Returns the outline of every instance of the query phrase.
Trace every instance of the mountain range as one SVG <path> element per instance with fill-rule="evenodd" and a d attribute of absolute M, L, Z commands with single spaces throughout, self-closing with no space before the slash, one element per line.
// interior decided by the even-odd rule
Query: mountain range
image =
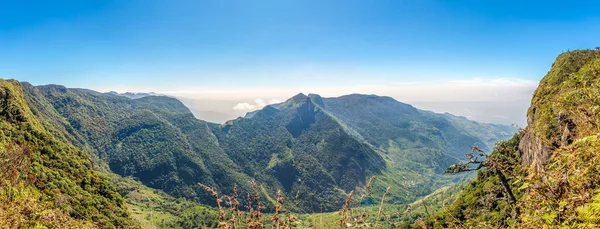
<path fill-rule="evenodd" d="M 449 114 L 440 114 L 417 109 L 388 97 L 355 94 L 326 99 L 314 94 L 299 94 L 282 103 L 270 105 L 243 117 L 220 124 L 198 120 L 178 99 L 152 94 L 130 94 L 102 93 L 85 89 L 74 89 L 56 85 L 34 86 L 28 83 L 2 80 L 4 95 L 2 120 L 6 123 L 5 136 L 13 136 L 2 142 L 3 149 L 33 145 L 32 150 L 37 154 L 28 156 L 33 163 L 41 163 L 43 170 L 33 169 L 22 173 L 37 177 L 30 182 L 53 183 L 61 180 L 39 181 L 45 169 L 73 184 L 64 183 L 58 186 L 34 185 L 48 201 L 55 202 L 60 196 L 49 194 L 56 192 L 71 196 L 73 191 L 98 196 L 88 198 L 101 205 L 85 204 L 86 214 L 81 216 L 78 209 L 56 204 L 50 206 L 64 210 L 69 217 L 96 222 L 102 218 L 100 226 L 111 227 L 131 224 L 121 196 L 103 174 L 116 174 L 123 177 L 130 177 L 148 187 L 203 204 L 214 205 L 214 198 L 196 184 L 200 183 L 230 195 L 235 187 L 242 193 L 252 193 L 249 181 L 256 180 L 268 212 L 277 204 L 272 197 L 279 189 L 287 199 L 298 199 L 286 203 L 286 207 L 296 212 L 334 211 L 340 208 L 348 192 L 362 189 L 369 177 L 376 175 L 383 186 L 375 188 L 374 192 L 381 193 L 390 185 L 389 203 L 407 203 L 431 193 L 438 188 L 457 181 L 458 177 L 441 175 L 444 169 L 459 160 L 474 144 L 491 151 L 496 141 L 507 139 L 516 132 L 516 127 L 479 123 Z M 74 151 L 57 155 L 43 151 L 43 141 L 60 142 L 61 147 Z M 90 184 L 81 174 L 100 178 Z M 96 200 L 109 201 L 106 205 Z M 108 209 L 99 206 L 117 206 Z"/>

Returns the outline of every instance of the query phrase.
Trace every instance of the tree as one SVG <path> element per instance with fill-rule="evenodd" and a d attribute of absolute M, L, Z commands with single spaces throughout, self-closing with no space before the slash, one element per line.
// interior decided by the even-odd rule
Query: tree
<path fill-rule="evenodd" d="M 480 170 L 481 169 L 486 168 L 499 178 L 500 182 L 503 187 L 507 197 L 508 203 L 515 207 L 516 203 L 516 199 L 513 193 L 506 177 L 503 172 L 503 163 L 502 163 L 489 155 L 484 153 L 482 149 L 477 146 L 473 146 L 470 153 L 466 154 L 468 161 L 452 165 L 446 169 L 444 173 L 451 174 L 456 174 L 464 172 Z M 515 208 L 516 215 L 519 215 L 518 210 L 519 209 Z"/>

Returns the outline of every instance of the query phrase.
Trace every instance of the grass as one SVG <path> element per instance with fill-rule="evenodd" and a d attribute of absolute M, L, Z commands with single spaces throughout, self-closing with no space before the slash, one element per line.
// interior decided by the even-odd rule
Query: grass
<path fill-rule="evenodd" d="M 216 227 L 218 222 L 218 212 L 213 208 L 180 198 L 175 198 L 159 190 L 153 189 L 146 186 L 130 177 L 121 177 L 113 174 L 112 178 L 119 188 L 120 193 L 124 196 L 133 219 L 139 223 L 142 228 L 149 228 L 153 229 L 166 228 L 197 228 Z"/>
<path fill-rule="evenodd" d="M 372 189 L 379 186 L 374 175 L 366 182 L 366 186 L 360 190 L 361 194 L 348 193 L 344 204 L 339 211 L 301 214 L 295 214 L 283 208 L 284 200 L 283 196 L 267 197 L 267 201 L 275 201 L 275 213 L 265 213 L 261 212 L 259 193 L 264 192 L 264 186 L 253 183 L 253 194 L 248 195 L 249 199 L 241 202 L 247 202 L 244 209 L 231 208 L 231 197 L 218 195 L 212 188 L 202 185 L 206 191 L 213 194 L 218 202 L 226 204 L 218 206 L 224 214 L 219 223 L 219 228 L 275 228 L 279 229 L 294 228 L 365 228 L 403 228 L 414 227 L 413 222 L 440 212 L 446 206 L 453 202 L 462 186 L 463 182 L 459 184 L 444 186 L 423 198 L 408 204 L 389 204 L 386 197 L 389 193 L 390 188 L 377 198 L 378 202 L 374 201 Z M 231 211 L 226 211 L 227 207 Z M 237 209 L 238 213 L 234 214 Z"/>

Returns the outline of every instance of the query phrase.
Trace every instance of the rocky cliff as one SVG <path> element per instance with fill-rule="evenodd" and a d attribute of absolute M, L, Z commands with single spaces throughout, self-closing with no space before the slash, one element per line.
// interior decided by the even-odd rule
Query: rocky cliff
<path fill-rule="evenodd" d="M 524 131 L 524 135 L 520 143 L 519 148 L 522 153 L 524 166 L 534 164 L 540 166 L 546 164 L 553 150 L 569 144 L 575 139 L 598 132 L 600 121 L 600 51 L 594 50 L 579 50 L 559 55 L 549 72 L 541 81 L 534 94 L 531 105 L 528 111 L 528 124 Z"/>

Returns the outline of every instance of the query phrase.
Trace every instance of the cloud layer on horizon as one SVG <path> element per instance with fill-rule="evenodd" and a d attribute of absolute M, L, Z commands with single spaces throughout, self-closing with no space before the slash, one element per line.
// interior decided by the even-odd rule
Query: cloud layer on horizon
<path fill-rule="evenodd" d="M 242 116 L 249 111 L 260 109 L 266 105 L 281 102 L 301 92 L 306 94 L 311 93 L 318 94 L 324 97 L 335 97 L 354 93 L 365 94 L 375 94 L 381 96 L 389 96 L 401 102 L 412 104 L 419 108 L 439 112 L 447 112 L 469 118 L 477 121 L 497 123 L 525 125 L 525 114 L 530 103 L 533 92 L 537 86 L 537 82 L 529 80 L 511 79 L 491 79 L 475 78 L 470 80 L 423 82 L 393 82 L 386 85 L 327 86 L 303 87 L 264 87 L 232 88 L 202 88 L 190 91 L 165 91 L 160 93 L 187 99 L 187 101 L 197 101 L 196 103 L 184 102 L 192 110 L 202 110 L 221 113 L 229 116 L 207 121 L 220 122 Z M 214 104 L 228 104 L 227 106 L 218 106 Z M 213 103 L 208 101 L 222 101 L 219 103 Z M 202 115 L 196 114 L 200 118 L 206 119 Z"/>
<path fill-rule="evenodd" d="M 254 103 L 244 102 L 237 103 L 234 107 L 233 105 L 233 110 L 244 111 L 251 111 L 259 109 L 261 109 L 266 106 L 272 104 L 281 103 L 282 101 L 283 100 L 276 99 L 272 99 L 267 102 L 269 103 L 266 102 L 262 99 L 259 98 L 254 100 Z"/>

